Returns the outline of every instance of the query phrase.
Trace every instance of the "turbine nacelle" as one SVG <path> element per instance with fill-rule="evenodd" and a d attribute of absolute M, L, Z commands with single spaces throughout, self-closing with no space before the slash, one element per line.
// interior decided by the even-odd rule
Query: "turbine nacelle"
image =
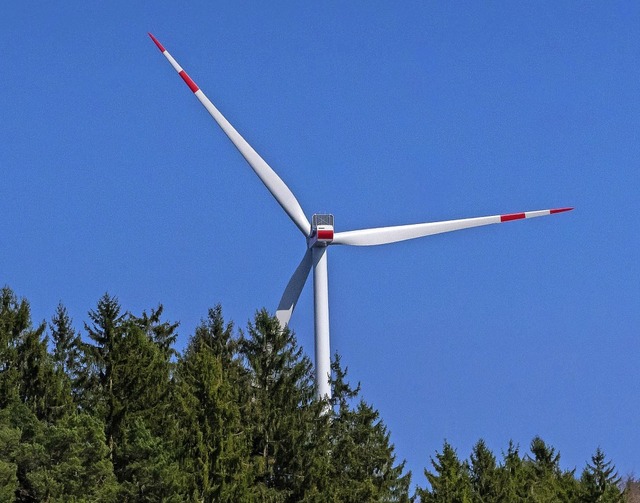
<path fill-rule="evenodd" d="M 307 239 L 308 248 L 317 247 L 324 247 L 330 245 L 334 238 L 334 218 L 332 214 L 314 214 L 312 217 L 311 230 L 311 234 Z"/>

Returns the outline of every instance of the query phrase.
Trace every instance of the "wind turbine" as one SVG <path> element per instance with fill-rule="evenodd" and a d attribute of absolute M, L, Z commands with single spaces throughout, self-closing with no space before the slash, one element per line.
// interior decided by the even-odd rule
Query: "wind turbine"
<path fill-rule="evenodd" d="M 305 237 L 307 248 L 302 260 L 289 281 L 276 311 L 276 316 L 283 328 L 287 325 L 312 267 L 313 267 L 314 297 L 315 359 L 316 394 L 318 398 L 330 398 L 330 354 L 327 250 L 329 245 L 344 245 L 365 246 L 386 244 L 463 229 L 549 215 L 572 210 L 568 207 L 444 221 L 365 229 L 341 232 L 334 232 L 333 215 L 315 214 L 309 222 L 297 199 L 285 183 L 225 118 L 157 39 L 149 32 L 151 39 L 246 160 L 250 166 Z"/>

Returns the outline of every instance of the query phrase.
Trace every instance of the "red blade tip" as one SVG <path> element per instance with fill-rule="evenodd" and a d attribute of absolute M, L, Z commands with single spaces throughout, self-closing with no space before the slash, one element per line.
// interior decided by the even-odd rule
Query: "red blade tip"
<path fill-rule="evenodd" d="M 551 209 L 550 211 L 550 214 L 562 213 L 563 212 L 570 211 L 574 209 L 573 207 L 566 207 L 564 208 Z"/>
<path fill-rule="evenodd" d="M 153 41 L 159 49 L 160 51 L 164 53 L 165 52 L 165 48 L 162 45 L 154 36 L 154 35 L 149 32 L 148 34 Z"/>

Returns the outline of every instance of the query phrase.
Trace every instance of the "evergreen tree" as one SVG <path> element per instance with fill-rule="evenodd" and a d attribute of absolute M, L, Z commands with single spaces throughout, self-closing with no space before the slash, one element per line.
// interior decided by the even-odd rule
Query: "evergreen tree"
<path fill-rule="evenodd" d="M 331 458 L 329 477 L 330 484 L 325 490 L 331 495 L 334 501 L 350 502 L 371 501 L 398 502 L 409 501 L 408 491 L 410 483 L 411 473 L 403 474 L 405 462 L 396 464 L 396 457 L 386 427 L 380 419 L 378 411 L 360 399 L 356 407 L 352 408 L 351 403 L 358 395 L 360 387 L 352 388 L 346 381 L 346 369 L 341 368 L 339 356 L 337 354 L 332 364 L 333 378 L 332 383 L 334 411 L 332 420 L 330 424 Z"/>
<path fill-rule="evenodd" d="M 499 470 L 500 484 L 502 490 L 498 501 L 506 503 L 514 501 L 525 501 L 528 494 L 528 471 L 525 462 L 520 456 L 519 447 L 510 440 L 507 452 L 503 454 L 503 461 Z"/>
<path fill-rule="evenodd" d="M 18 402 L 27 404 L 39 419 L 50 422 L 64 413 L 66 407 L 70 405 L 70 399 L 60 379 L 55 375 L 52 361 L 47 349 L 47 338 L 44 333 L 47 324 L 43 323 L 36 328 L 32 328 L 29 303 L 24 299 L 18 301 L 16 295 L 6 286 L 0 293 L 0 407 L 6 407 Z"/>
<path fill-rule="evenodd" d="M 553 447 L 549 446 L 538 436 L 532 440 L 530 449 L 533 455 L 530 461 L 531 471 L 529 492 L 532 501 L 553 503 L 558 502 L 572 502 L 576 500 L 578 488 L 574 475 L 574 471 L 562 471 L 559 465 L 560 455 Z"/>
<path fill-rule="evenodd" d="M 132 317 L 135 322 L 157 346 L 168 363 L 177 353 L 173 347 L 177 338 L 177 329 L 180 323 L 173 323 L 166 321 L 162 321 L 161 317 L 164 310 L 163 306 L 160 304 L 157 309 L 151 309 L 151 315 L 144 311 L 141 317 Z"/>
<path fill-rule="evenodd" d="M 481 438 L 474 446 L 470 458 L 470 464 L 469 471 L 472 490 L 472 499 L 474 503 L 496 503 L 501 499 L 502 491 L 500 480 L 499 471 L 496 463 L 496 459 L 492 452 L 488 449 L 484 441 Z"/>
<path fill-rule="evenodd" d="M 184 480 L 178 469 L 177 458 L 172 449 L 172 437 L 166 433 L 176 431 L 176 417 L 170 402 L 171 377 L 170 346 L 177 325 L 160 321 L 161 308 L 140 318 L 121 314 L 121 306 L 116 298 L 105 294 L 99 301 L 96 310 L 88 313 L 93 325 L 84 324 L 89 336 L 94 343 L 84 345 L 87 366 L 84 378 L 86 389 L 84 405 L 103 421 L 106 439 L 115 475 L 120 485 L 119 500 L 124 501 L 154 501 L 173 493 L 179 502 Z M 154 339 L 158 333 L 162 338 Z"/>
<path fill-rule="evenodd" d="M 111 360 L 113 366 L 111 374 L 112 381 L 111 394 L 113 408 L 111 433 L 113 444 L 113 461 L 115 474 L 122 487 L 119 497 L 121 501 L 158 501 L 171 495 L 176 499 L 170 501 L 181 501 L 184 478 L 178 468 L 177 457 L 173 451 L 172 439 L 169 433 L 177 430 L 177 418 L 170 401 L 171 373 L 168 352 L 157 344 L 140 326 L 137 318 L 131 317 L 120 325 L 122 335 L 114 345 Z"/>
<path fill-rule="evenodd" d="M 55 372 L 58 378 L 62 383 L 64 387 L 63 392 L 71 394 L 76 404 L 80 402 L 81 391 L 80 382 L 82 371 L 82 350 L 83 346 L 80 336 L 74 329 L 66 308 L 60 303 L 57 307 L 54 315 L 49 325 L 53 346 L 52 358 Z M 66 379 L 62 378 L 66 375 Z"/>
<path fill-rule="evenodd" d="M 13 501 L 19 486 L 17 474 L 18 467 L 16 461 L 16 455 L 20 442 L 21 433 L 20 429 L 12 425 L 10 421 L 10 414 L 9 409 L 15 406 L 14 404 L 8 408 L 0 409 L 0 501 L 6 502 Z"/>
<path fill-rule="evenodd" d="M 598 448 L 595 453 L 591 458 L 592 464 L 588 464 L 582 473 L 581 482 L 580 501 L 586 503 L 617 503 L 623 501 L 623 497 L 619 488 L 621 481 L 611 461 L 606 461 L 606 457 L 602 449 Z"/>
<path fill-rule="evenodd" d="M 21 402 L 29 405 L 39 419 L 43 419 L 47 414 L 47 408 L 50 391 L 49 387 L 53 369 L 47 351 L 47 341 L 44 335 L 45 325 L 43 324 L 35 329 L 29 328 L 23 332 L 17 346 L 17 356 L 19 372 L 19 378 L 18 389 Z"/>
<path fill-rule="evenodd" d="M 117 485 L 109 459 L 101 423 L 85 414 L 70 414 L 51 426 L 39 420 L 26 404 L 14 404 L 0 413 L 0 437 L 9 440 L 0 451 L 0 466 L 9 466 L 16 476 L 0 489 L 0 494 L 9 494 L 13 485 L 13 497 L 1 500 L 23 502 L 41 501 L 62 502 L 70 501 L 85 502 L 116 502 Z"/>
<path fill-rule="evenodd" d="M 254 323 L 249 323 L 248 335 L 240 340 L 240 351 L 249 373 L 250 393 L 245 423 L 251 435 L 251 458 L 255 475 L 254 487 L 258 498 L 267 501 L 299 501 L 303 499 L 308 480 L 305 475 L 311 460 L 305 454 L 314 448 L 310 427 L 320 411 L 320 404 L 314 401 L 314 392 L 312 368 L 310 361 L 297 345 L 294 334 L 286 327 L 282 329 L 277 319 L 263 310 L 256 314 Z"/>
<path fill-rule="evenodd" d="M 89 315 L 92 325 L 85 323 L 85 330 L 94 344 L 89 343 L 84 346 L 85 365 L 82 380 L 85 390 L 83 407 L 95 414 L 104 421 L 109 455 L 113 461 L 114 440 L 121 418 L 121 404 L 116 403 L 116 398 L 114 392 L 114 371 L 117 346 L 123 336 L 123 323 L 124 315 L 120 314 L 121 307 L 117 298 L 105 293 L 98 302 L 96 310 L 90 310 Z"/>
<path fill-rule="evenodd" d="M 133 415 L 126 418 L 122 426 L 121 437 L 117 445 L 116 458 L 118 465 L 116 473 L 120 482 L 118 497 L 118 502 L 172 502 L 179 503 L 187 500 L 189 493 L 185 474 L 181 471 L 171 444 L 168 439 L 154 434 L 148 423 L 139 415 Z"/>
<path fill-rule="evenodd" d="M 19 348 L 26 332 L 31 328 L 30 310 L 29 305 L 25 299 L 19 301 L 14 293 L 10 288 L 5 286 L 0 291 L 0 409 L 7 407 L 11 404 L 20 401 L 20 375 Z"/>
<path fill-rule="evenodd" d="M 431 463 L 434 469 L 433 472 L 425 469 L 425 474 L 431 487 L 423 489 L 418 488 L 417 495 L 422 503 L 470 503 L 472 492 L 468 466 L 466 462 L 461 462 L 454 448 L 445 440 L 442 452 L 436 454 L 436 459 L 431 458 Z"/>
<path fill-rule="evenodd" d="M 246 379 L 237 354 L 237 340 L 233 337 L 233 325 L 224 323 L 221 306 L 209 310 L 207 319 L 202 321 L 190 341 L 183 357 L 179 360 L 176 377 L 179 429 L 177 444 L 181 450 L 181 467 L 190 477 L 190 492 L 196 500 L 211 501 L 242 501 L 248 499 L 252 474 L 249 469 L 249 433 L 242 420 L 242 408 L 247 399 Z"/>

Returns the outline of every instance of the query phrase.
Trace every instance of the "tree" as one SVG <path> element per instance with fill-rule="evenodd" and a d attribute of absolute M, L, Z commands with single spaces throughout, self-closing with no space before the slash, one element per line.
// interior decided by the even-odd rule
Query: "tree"
<path fill-rule="evenodd" d="M 178 335 L 176 331 L 180 323 L 173 323 L 166 321 L 162 321 L 161 317 L 164 310 L 163 305 L 160 304 L 157 309 L 151 309 L 151 315 L 144 310 L 141 317 L 131 317 L 135 322 L 157 346 L 168 363 L 177 353 L 173 347 Z"/>
<path fill-rule="evenodd" d="M 253 323 L 249 323 L 247 336 L 241 337 L 239 350 L 248 371 L 250 393 L 245 417 L 245 424 L 251 436 L 251 460 L 255 477 L 255 488 L 260 499 L 278 501 L 301 501 L 309 488 L 308 467 L 313 461 L 310 456 L 314 449 L 314 438 L 310 429 L 321 410 L 321 405 L 314 401 L 314 390 L 312 368 L 309 358 L 305 356 L 288 327 L 281 328 L 278 320 L 263 310 L 257 313 Z"/>
<path fill-rule="evenodd" d="M 469 469 L 467 463 L 460 461 L 454 448 L 445 440 L 442 452 L 436 454 L 436 458 L 431 460 L 434 471 L 425 470 L 425 474 L 430 485 L 430 489 L 418 489 L 416 494 L 420 497 L 420 501 L 426 503 L 466 503 L 471 502 L 471 484 L 469 476 Z"/>
<path fill-rule="evenodd" d="M 332 364 L 333 415 L 330 426 L 331 459 L 327 491 L 335 501 L 351 502 L 370 501 L 399 502 L 409 501 L 408 492 L 411 474 L 403 474 L 405 462 L 397 463 L 393 445 L 386 427 L 380 418 L 378 411 L 361 399 L 357 403 L 355 408 L 350 405 L 358 396 L 360 387 L 352 388 L 346 380 L 347 370 L 341 368 L 340 357 L 336 355 Z"/>
<path fill-rule="evenodd" d="M 497 468 L 496 459 L 492 452 L 488 449 L 484 441 L 481 438 L 474 446 L 470 458 L 470 462 L 469 472 L 472 491 L 472 501 L 479 503 L 494 503 L 500 500 L 502 492 L 498 467 Z"/>
<path fill-rule="evenodd" d="M 114 371 L 117 346 L 123 336 L 123 325 L 124 315 L 120 314 L 121 307 L 117 298 L 105 293 L 98 302 L 96 310 L 90 310 L 89 315 L 92 325 L 85 323 L 85 329 L 89 337 L 95 344 L 88 343 L 84 347 L 84 354 L 86 362 L 82 380 L 85 390 L 83 407 L 95 414 L 104 421 L 109 455 L 113 461 L 114 440 L 121 418 L 121 404 L 116 403 L 116 398 L 114 392 Z"/>
<path fill-rule="evenodd" d="M 101 423 L 84 413 L 67 415 L 52 426 L 38 420 L 32 410 L 24 404 L 17 403 L 0 413 L 0 437 L 3 441 L 0 451 L 0 466 L 4 466 L 9 476 L 4 487 L 0 486 L 0 494 L 10 494 L 11 487 L 16 502 L 42 501 L 61 502 L 69 501 L 86 502 L 115 502 L 118 488 L 109 459 Z M 13 501 L 13 498 L 3 498 L 2 501 Z"/>
<path fill-rule="evenodd" d="M 207 501 L 241 501 L 247 499 L 253 476 L 249 468 L 250 437 L 246 425 L 241 419 L 243 415 L 242 404 L 247 402 L 247 381 L 237 355 L 237 341 L 233 335 L 233 325 L 224 323 L 221 306 L 217 305 L 208 311 L 208 316 L 197 328 L 195 334 L 190 340 L 184 355 L 179 361 L 176 373 L 176 398 L 178 410 L 179 433 L 176 444 L 180 450 L 181 467 L 190 477 L 190 494 L 197 499 Z"/>
<path fill-rule="evenodd" d="M 72 321 L 66 308 L 62 303 L 59 303 L 49 325 L 53 346 L 52 359 L 54 367 L 54 371 L 64 387 L 63 393 L 71 394 L 76 405 L 79 404 L 82 390 L 80 386 L 80 381 L 82 373 L 82 343 L 80 335 L 76 332 L 72 325 Z"/>
<path fill-rule="evenodd" d="M 4 286 L 0 292 L 0 409 L 7 407 L 11 404 L 20 401 L 20 377 L 19 346 L 24 338 L 24 334 L 31 328 L 30 310 L 28 302 L 24 299 L 18 300 L 11 288 Z"/>
<path fill-rule="evenodd" d="M 535 502 L 572 502 L 576 500 L 578 488 L 574 475 L 575 470 L 571 471 L 562 471 L 559 464 L 560 454 L 554 448 L 546 444 L 538 435 L 532 440 L 530 449 L 534 458 L 529 457 L 531 470 L 529 494 Z"/>
<path fill-rule="evenodd" d="M 120 486 L 119 499 L 123 501 L 154 501 L 169 494 L 175 494 L 179 502 L 184 480 L 178 469 L 177 459 L 172 449 L 172 437 L 166 433 L 176 431 L 176 419 L 170 402 L 171 392 L 171 345 L 177 325 L 160 321 L 161 307 L 149 316 L 145 313 L 140 317 L 123 314 L 117 298 L 105 294 L 98 302 L 97 309 L 88 313 L 93 324 L 85 324 L 89 337 L 95 343 L 84 345 L 86 368 L 83 378 L 87 390 L 83 406 L 103 421 L 105 434 L 113 469 Z"/>
<path fill-rule="evenodd" d="M 499 501 L 506 503 L 513 501 L 525 501 L 528 496 L 528 488 L 529 476 L 526 463 L 520 456 L 519 447 L 510 440 L 506 454 L 503 451 L 503 461 L 499 470 L 500 484 L 502 490 Z"/>
<path fill-rule="evenodd" d="M 592 464 L 587 463 L 587 467 L 582 472 L 581 480 L 580 501 L 586 503 L 616 503 L 624 501 L 619 487 L 621 480 L 616 471 L 611 461 L 606 461 L 606 457 L 601 448 L 597 448 L 596 452 L 591 458 Z"/>

